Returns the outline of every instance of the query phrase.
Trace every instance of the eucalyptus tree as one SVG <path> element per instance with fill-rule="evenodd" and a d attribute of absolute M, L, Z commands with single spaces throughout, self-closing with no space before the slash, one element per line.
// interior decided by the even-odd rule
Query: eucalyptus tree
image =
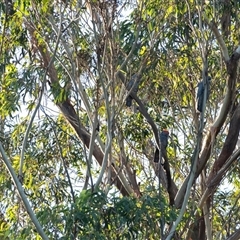
<path fill-rule="evenodd" d="M 164 1 L 160 0 L 140 1 L 77 1 L 21 0 L 1 2 L 1 90 L 0 94 L 1 148 L 1 159 L 6 164 L 1 166 L 1 233 L 5 238 L 32 239 L 40 236 L 44 239 L 123 239 L 127 238 L 140 239 L 160 238 L 165 239 L 212 239 L 217 237 L 235 239 L 239 236 L 238 223 L 234 221 L 239 215 L 238 200 L 240 195 L 234 186 L 239 186 L 238 171 L 239 151 L 237 147 L 240 124 L 239 117 L 240 111 L 238 95 L 238 62 L 240 57 L 239 32 L 239 3 L 235 1 Z M 209 100 L 207 91 L 203 91 L 202 112 L 196 110 L 196 89 L 200 81 L 206 87 L 208 75 L 211 79 Z M 165 128 L 170 132 L 167 150 L 162 152 L 159 133 Z M 157 148 L 159 155 L 160 162 L 154 163 L 154 152 Z M 224 183 L 233 187 L 228 193 L 223 191 Z M 130 86 L 131 79 L 136 79 L 137 91 L 135 85 Z M 131 106 L 125 106 L 129 98 L 132 102 Z M 226 206 L 227 215 L 223 210 Z M 54 114 L 49 108 L 54 108 Z"/>

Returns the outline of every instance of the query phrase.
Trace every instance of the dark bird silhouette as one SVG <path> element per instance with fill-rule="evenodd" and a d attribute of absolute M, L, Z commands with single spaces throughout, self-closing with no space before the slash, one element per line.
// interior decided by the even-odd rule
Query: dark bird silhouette
<path fill-rule="evenodd" d="M 132 99 L 131 92 L 137 93 L 139 86 L 139 75 L 135 74 L 131 77 L 131 78 L 127 85 L 127 90 L 130 91 L 130 92 L 126 99 L 126 106 L 131 107 L 133 98 Z"/>
<path fill-rule="evenodd" d="M 205 88 L 203 80 L 202 81 L 198 83 L 197 95 L 196 99 L 197 103 L 196 105 L 197 111 L 202 112 L 203 108 L 204 98 L 204 92 Z M 209 98 L 210 90 L 209 88 L 211 77 L 208 76 L 207 79 L 207 84 L 206 82 L 207 88 L 207 99 Z"/>
<path fill-rule="evenodd" d="M 168 143 L 169 134 L 168 130 L 164 129 L 163 130 L 160 134 L 159 137 L 160 137 L 161 149 L 162 153 L 165 152 L 166 152 L 166 147 L 167 149 Z M 160 153 L 158 148 L 156 148 L 154 156 L 154 162 L 159 162 L 159 157 Z"/>

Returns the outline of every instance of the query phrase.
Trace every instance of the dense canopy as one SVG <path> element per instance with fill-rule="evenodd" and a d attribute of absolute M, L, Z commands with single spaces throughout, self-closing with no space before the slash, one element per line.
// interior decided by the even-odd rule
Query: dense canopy
<path fill-rule="evenodd" d="M 239 73 L 240 45 L 240 2 L 227 0 L 174 0 L 87 0 L 6 0 L 0 2 L 0 166 L 0 239 L 189 239 L 197 240 L 225 239 L 232 240 L 240 238 L 240 163 L 239 134 L 240 126 Z M 196 108 L 201 91 L 201 112 Z M 163 131 L 167 132 L 166 138 L 162 140 L 159 135 Z M 202 89 L 197 93 L 200 81 Z M 159 161 L 154 161 L 156 154 Z"/>

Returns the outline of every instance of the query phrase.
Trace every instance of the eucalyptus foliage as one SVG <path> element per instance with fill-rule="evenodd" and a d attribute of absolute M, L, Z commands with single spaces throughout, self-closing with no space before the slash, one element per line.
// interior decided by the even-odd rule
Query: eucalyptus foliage
<path fill-rule="evenodd" d="M 0 239 L 7 239 L 205 239 L 238 239 L 240 235 L 239 147 L 240 114 L 239 91 L 239 69 L 240 47 L 239 41 L 240 1 L 191 0 L 181 1 L 165 0 L 132 1 L 110 0 L 90 1 L 70 0 L 10 0 L 0 2 L 0 161 Z M 207 76 L 211 76 L 210 95 L 208 99 L 205 94 L 202 114 L 196 111 L 196 87 L 201 80 L 206 83 Z M 154 150 L 161 149 L 158 132 L 166 128 L 170 133 L 167 151 L 161 153 L 160 163 L 153 163 Z M 135 73 L 139 78 L 139 88 L 137 93 L 128 88 L 128 82 Z M 134 105 L 129 108 L 125 103 L 130 94 Z"/>

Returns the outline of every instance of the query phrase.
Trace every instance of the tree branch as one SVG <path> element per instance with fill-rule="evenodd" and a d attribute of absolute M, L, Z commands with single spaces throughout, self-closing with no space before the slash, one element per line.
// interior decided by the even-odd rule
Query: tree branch
<path fill-rule="evenodd" d="M 0 141 L 0 150 L 2 157 L 4 163 L 11 177 L 13 182 L 15 185 L 21 200 L 22 200 L 24 207 L 36 228 L 37 231 L 43 239 L 43 240 L 47 240 L 49 239 L 43 230 L 30 205 L 24 192 L 24 190 L 19 180 L 18 179 L 17 175 L 16 175 L 12 166 L 2 146 L 2 144 Z"/>
<path fill-rule="evenodd" d="M 159 133 L 158 129 L 150 115 L 148 113 L 145 107 L 142 102 L 134 91 L 131 91 L 129 94 L 137 103 L 139 107 L 139 110 L 141 113 L 145 118 L 151 127 L 153 132 L 158 149 L 161 149 L 159 137 Z M 168 182 L 167 186 L 167 190 L 169 195 L 170 205 L 172 205 L 174 204 L 174 200 L 176 193 L 176 189 L 177 189 L 175 184 L 171 178 L 170 167 L 167 155 L 165 152 L 164 157 L 165 161 L 164 164 L 164 168 L 166 172 L 167 178 L 167 182 Z M 119 71 L 117 76 L 120 78 L 123 83 L 126 83 L 125 79 L 125 75 L 121 72 Z M 140 73 L 143 71 L 142 67 L 139 71 Z"/>
<path fill-rule="evenodd" d="M 237 231 L 236 229 L 236 232 L 231 235 L 231 236 L 226 239 L 227 240 L 239 240 L 240 236 L 240 227 Z"/>
<path fill-rule="evenodd" d="M 207 188 L 204 193 L 200 201 L 199 206 L 199 208 L 203 206 L 205 201 L 213 194 L 217 186 L 221 181 L 224 175 L 227 171 L 233 162 L 237 159 L 240 154 L 240 150 L 239 150 L 232 156 L 231 156 L 233 151 L 235 148 L 238 139 L 240 127 L 240 104 L 239 104 L 230 122 L 229 131 L 223 147 L 218 159 L 215 161 L 211 171 L 207 180 Z"/>
<path fill-rule="evenodd" d="M 203 169 L 206 164 L 208 159 L 209 159 L 211 153 L 211 149 L 215 139 L 226 119 L 229 112 L 231 108 L 232 104 L 233 97 L 235 93 L 236 77 L 237 71 L 237 67 L 240 56 L 240 45 L 235 52 L 233 54 L 230 59 L 227 63 L 227 71 L 229 75 L 227 82 L 226 87 L 227 88 L 223 103 L 219 113 L 211 127 L 208 131 L 204 140 L 204 144 L 198 161 L 196 173 L 195 171 L 195 179 L 197 178 Z M 189 177 L 188 175 L 184 181 L 175 198 L 175 203 L 176 207 L 180 207 L 182 203 L 184 195 L 186 190 Z"/>
<path fill-rule="evenodd" d="M 212 30 L 218 42 L 222 52 L 225 62 L 229 61 L 230 58 L 229 57 L 228 51 L 225 43 L 220 33 L 219 32 L 219 31 L 216 26 L 216 25 L 213 21 L 209 23 L 206 19 L 205 20 L 208 24 L 209 26 Z"/>
<path fill-rule="evenodd" d="M 75 131 L 80 140 L 89 148 L 90 144 L 90 135 L 81 123 L 79 118 L 76 112 L 69 99 L 68 98 L 60 102 L 55 103 L 59 108 L 66 119 Z M 34 42 L 40 53 L 42 57 L 45 67 L 47 68 L 50 79 L 50 88 L 52 85 L 56 85 L 60 88 L 57 72 L 53 64 L 49 65 L 51 58 L 49 53 L 44 44 L 39 42 L 35 36 L 34 30 L 34 26 L 28 23 L 25 23 L 33 42 Z M 128 194 L 134 193 L 129 186 L 125 185 L 124 187 L 124 179 L 119 179 L 124 177 L 120 173 L 116 175 L 117 170 L 112 164 L 112 176 L 115 180 L 114 182 L 121 193 L 125 196 L 130 195 Z M 102 164 L 104 155 L 100 148 L 94 143 L 93 150 L 93 154 L 96 159 L 101 166 Z"/>

